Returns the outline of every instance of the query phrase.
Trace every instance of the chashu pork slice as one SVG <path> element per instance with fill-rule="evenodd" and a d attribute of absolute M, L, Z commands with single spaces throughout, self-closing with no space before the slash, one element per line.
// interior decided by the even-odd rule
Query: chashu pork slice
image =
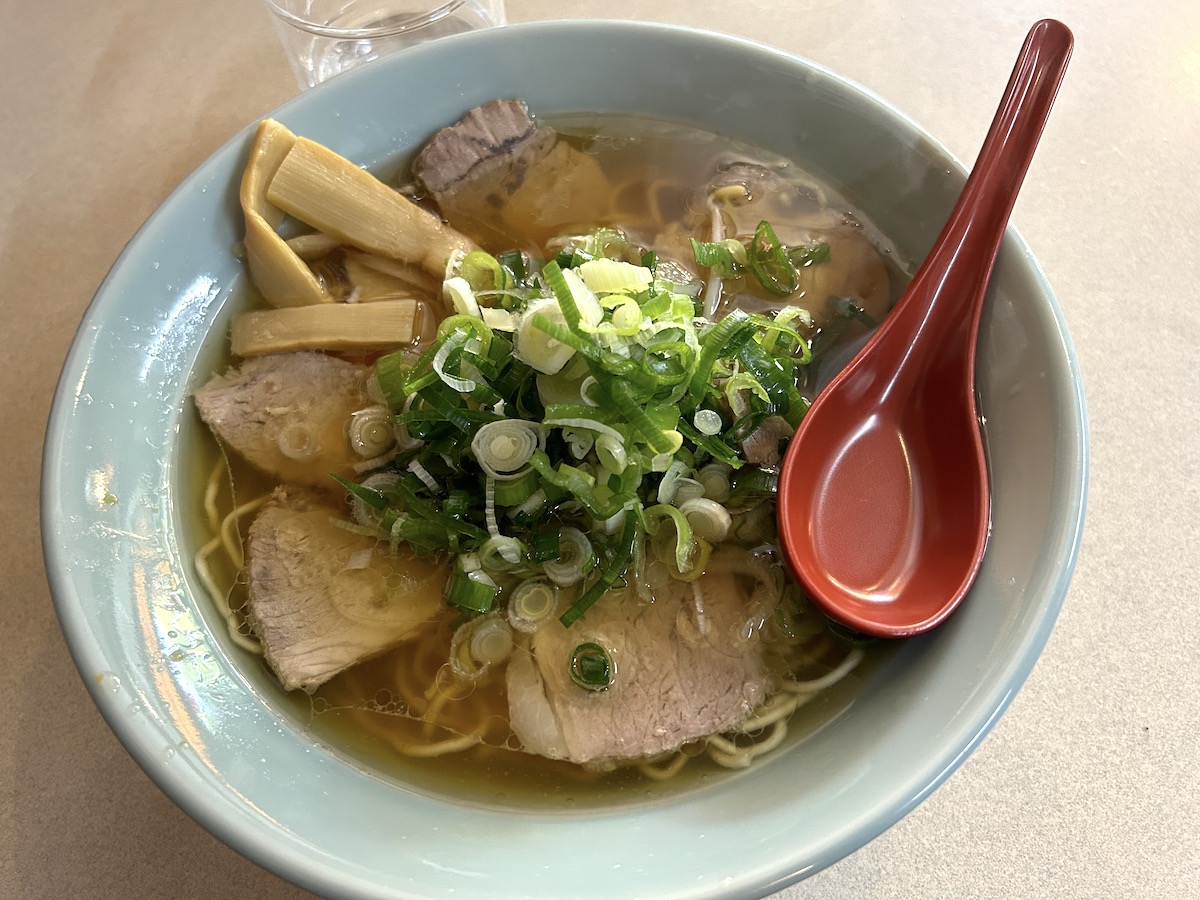
<path fill-rule="evenodd" d="M 509 248 L 514 231 L 539 242 L 560 234 L 563 227 L 594 220 L 597 202 L 611 189 L 596 159 L 561 140 L 553 128 L 537 125 L 522 101 L 502 98 L 474 108 L 459 121 L 438 131 L 421 150 L 412 164 L 413 179 L 428 192 L 449 224 L 487 243 Z"/>
<path fill-rule="evenodd" d="M 373 404 L 365 390 L 370 368 L 316 352 L 300 351 L 251 358 L 215 377 L 195 392 L 195 400 L 200 416 L 222 442 L 264 472 L 284 482 L 327 488 L 337 487 L 330 473 L 354 478 L 354 464 L 361 460 L 348 441 L 348 424 L 353 413 Z"/>
<path fill-rule="evenodd" d="M 472 109 L 457 122 L 438 131 L 424 146 L 412 164 L 417 181 L 437 199 L 464 182 L 485 179 L 508 194 L 519 184 L 529 166 L 548 153 L 556 141 L 554 131 L 536 126 L 523 101 L 511 99 L 498 99 Z"/>
<path fill-rule="evenodd" d="M 768 675 L 760 642 L 749 639 L 749 623 L 763 615 L 762 602 L 738 557 L 749 557 L 743 550 L 717 554 L 698 591 L 691 584 L 675 581 L 651 603 L 642 602 L 631 590 L 609 592 L 569 629 L 554 620 L 541 627 L 526 646 L 516 649 L 506 674 L 511 726 L 527 752 L 584 764 L 652 757 L 694 740 L 735 727 L 766 697 Z M 613 685 L 603 692 L 578 687 L 570 677 L 570 659 L 576 646 L 591 641 L 607 649 L 617 672 Z"/>
<path fill-rule="evenodd" d="M 265 657 L 285 688 L 312 691 L 334 675 L 409 638 L 444 610 L 442 598 L 446 575 L 445 566 L 410 556 L 391 556 L 387 543 L 346 530 L 333 522 L 342 513 L 314 492 L 285 486 L 277 489 L 257 515 L 248 532 L 249 623 L 263 645 Z"/>

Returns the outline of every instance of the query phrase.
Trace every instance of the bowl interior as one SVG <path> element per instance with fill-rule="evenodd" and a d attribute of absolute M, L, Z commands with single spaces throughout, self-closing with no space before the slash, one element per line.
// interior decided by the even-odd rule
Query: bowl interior
<path fill-rule="evenodd" d="M 380 896 L 571 896 L 581 892 L 580 866 L 587 865 L 587 890 L 613 896 L 719 896 L 768 892 L 840 859 L 893 823 L 932 790 L 980 740 L 1027 676 L 1057 616 L 1077 550 L 1086 476 L 1086 438 L 1077 365 L 1053 294 L 1021 238 L 1011 229 L 1002 248 L 981 330 L 978 378 L 994 488 L 992 540 L 968 602 L 940 630 L 902 645 L 874 674 L 846 713 L 793 748 L 745 772 L 675 795 L 603 808 L 523 808 L 465 803 L 384 779 L 314 740 L 268 679 L 230 645 L 191 568 L 194 530 L 180 486 L 196 483 L 180 441 L 196 426 L 186 397 L 219 360 L 241 270 L 230 249 L 242 238 L 236 193 L 250 128 L 203 164 L 161 207 L 126 248 L 89 309 L 63 371 L 45 445 L 42 534 L 56 606 L 78 667 L 110 725 L 147 772 L 187 811 L 231 845 L 282 875 L 317 891 Z M 963 182 L 962 168 L 920 128 L 878 98 L 813 64 L 749 42 L 685 29 L 629 23 L 571 22 L 516 26 L 460 36 L 399 53 L 305 93 L 271 114 L 292 129 L 386 175 L 396 170 L 429 134 L 493 97 L 520 96 L 540 115 L 592 112 L 633 113 L 705 127 L 790 157 L 838 186 L 908 258 L 919 259 L 931 245 Z"/>

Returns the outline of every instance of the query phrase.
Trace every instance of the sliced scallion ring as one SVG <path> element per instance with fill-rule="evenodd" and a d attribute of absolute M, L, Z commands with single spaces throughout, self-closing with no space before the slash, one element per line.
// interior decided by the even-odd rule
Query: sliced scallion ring
<path fill-rule="evenodd" d="M 481 425 L 472 439 L 471 448 L 476 460 L 485 473 L 497 479 L 511 479 L 521 476 L 522 470 L 541 443 L 538 424 L 523 420 L 506 419 Z"/>
<path fill-rule="evenodd" d="M 655 548 L 666 547 L 670 534 L 662 531 L 663 537 L 659 537 L 661 524 L 664 519 L 670 519 L 673 525 L 674 541 L 669 544 L 670 549 L 665 552 L 663 561 L 673 563 L 676 571 L 681 573 L 690 570 L 695 547 L 693 541 L 691 526 L 686 517 L 679 509 L 668 504 L 658 504 L 645 510 L 645 517 L 649 533 L 655 537 Z"/>
<path fill-rule="evenodd" d="M 559 531 L 559 555 L 557 559 L 546 561 L 542 566 L 547 577 L 559 586 L 568 586 L 578 583 L 594 565 L 592 542 L 578 528 L 566 527 Z"/>
<path fill-rule="evenodd" d="M 733 519 L 725 507 L 711 499 L 701 497 L 687 500 L 678 507 L 690 524 L 694 535 L 713 543 L 719 543 L 727 537 Z"/>
<path fill-rule="evenodd" d="M 615 668 L 608 652 L 601 646 L 593 642 L 586 642 L 577 646 L 572 653 L 570 663 L 570 672 L 572 680 L 580 687 L 590 691 L 604 691 L 611 687 L 615 680 Z"/>
<path fill-rule="evenodd" d="M 482 568 L 492 572 L 506 572 L 517 568 L 525 558 L 526 548 L 522 542 L 513 537 L 504 535 L 493 535 L 479 548 L 478 555 Z"/>
<path fill-rule="evenodd" d="M 527 305 L 518 322 L 514 337 L 514 356 L 539 372 L 552 375 L 560 371 L 576 352 L 575 348 L 549 334 L 538 325 L 539 317 L 553 325 L 566 326 L 566 320 L 557 300 L 552 297 L 534 300 Z"/>
<path fill-rule="evenodd" d="M 514 281 L 512 276 L 495 257 L 483 251 L 472 251 L 463 258 L 461 265 L 461 275 L 474 291 L 501 291 L 513 287 Z"/>
<path fill-rule="evenodd" d="M 508 622 L 497 614 L 490 614 L 468 622 L 457 629 L 452 638 L 449 657 L 450 668 L 458 677 L 472 681 L 477 680 L 494 666 L 502 663 L 508 659 L 513 649 L 512 629 Z"/>
<path fill-rule="evenodd" d="M 705 408 L 696 409 L 693 418 L 693 424 L 697 431 L 705 435 L 711 436 L 720 433 L 724 424 L 721 416 L 716 410 Z"/>
<path fill-rule="evenodd" d="M 709 498 L 719 503 L 724 503 L 729 498 L 731 489 L 730 481 L 731 467 L 725 463 L 715 462 L 704 466 L 697 473 L 697 479 L 704 488 L 704 495 Z"/>
<path fill-rule="evenodd" d="M 365 408 L 352 413 L 348 426 L 348 438 L 351 446 L 357 455 L 365 459 L 375 458 L 385 453 L 396 444 L 394 416 L 388 407 L 380 405 Z"/>
<path fill-rule="evenodd" d="M 508 602 L 507 613 L 508 621 L 513 628 L 524 633 L 533 633 L 543 623 L 552 618 L 558 604 L 558 589 L 545 578 L 530 578 L 518 585 L 513 591 Z"/>
<path fill-rule="evenodd" d="M 622 440 L 603 433 L 596 440 L 595 449 L 598 460 L 604 469 L 615 474 L 619 474 L 624 471 L 628 463 L 628 456 Z"/>

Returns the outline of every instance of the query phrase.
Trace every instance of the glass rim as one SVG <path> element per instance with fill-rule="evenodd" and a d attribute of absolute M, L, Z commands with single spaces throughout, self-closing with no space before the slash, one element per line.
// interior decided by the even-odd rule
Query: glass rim
<path fill-rule="evenodd" d="M 423 13 L 419 13 L 395 23 L 361 28 L 350 28 L 331 26 L 308 20 L 284 8 L 275 0 L 264 0 L 271 13 L 283 22 L 306 32 L 323 37 L 346 39 L 362 39 L 387 37 L 405 33 L 431 24 L 445 17 L 464 4 L 467 0 L 451 0 Z"/>

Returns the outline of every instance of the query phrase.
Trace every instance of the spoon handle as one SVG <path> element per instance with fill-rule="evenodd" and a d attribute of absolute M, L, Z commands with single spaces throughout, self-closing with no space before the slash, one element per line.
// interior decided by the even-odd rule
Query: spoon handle
<path fill-rule="evenodd" d="M 1008 220 L 1066 70 L 1073 45 L 1073 35 L 1066 25 L 1051 18 L 1037 22 L 1028 34 L 969 179 L 939 238 L 915 277 L 910 292 L 922 281 L 928 289 L 929 305 L 939 296 L 957 297 L 959 303 L 972 299 L 982 300 Z M 982 302 L 976 302 L 972 317 L 942 319 L 970 327 L 972 336 L 976 333 Z M 962 257 L 973 261 L 971 265 L 954 265 L 955 259 Z"/>

